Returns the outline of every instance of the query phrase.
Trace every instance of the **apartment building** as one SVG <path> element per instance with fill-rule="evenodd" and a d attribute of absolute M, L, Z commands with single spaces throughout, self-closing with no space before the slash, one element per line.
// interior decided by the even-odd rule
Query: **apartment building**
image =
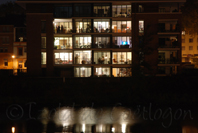
<path fill-rule="evenodd" d="M 53 0 L 47 1 L 34 0 L 28 1 L 22 0 L 18 0 L 17 3 L 26 9 L 27 21 L 27 70 L 29 75 L 38 75 L 73 77 L 131 77 L 137 70 L 138 66 L 144 69 L 142 73 L 146 75 L 167 75 L 176 74 L 180 71 L 181 57 L 181 16 L 182 14 L 180 8 L 186 0 L 168 0 L 164 1 L 158 0 L 153 1 L 143 0 L 134 1 L 136 0 L 117 1 L 119 0 L 101 1 L 85 1 L 77 0 L 73 1 L 65 0 L 61 0 L 57 1 Z"/>
<path fill-rule="evenodd" d="M 197 34 L 192 34 L 188 32 L 182 31 L 182 62 L 190 62 L 190 63 L 195 65 L 196 68 L 198 64 L 198 38 Z"/>
<path fill-rule="evenodd" d="M 0 67 L 1 75 L 8 75 L 6 74 L 13 75 L 11 74 L 17 75 L 18 72 L 23 72 L 27 71 L 27 67 L 24 65 L 26 61 L 26 48 L 22 48 L 25 47 L 26 47 L 26 29 L 21 20 L 20 16 L 14 15 L 15 16 L 1 18 L 1 20 L 5 20 L 0 22 Z M 15 19 L 19 19 L 15 21 L 10 21 Z"/>

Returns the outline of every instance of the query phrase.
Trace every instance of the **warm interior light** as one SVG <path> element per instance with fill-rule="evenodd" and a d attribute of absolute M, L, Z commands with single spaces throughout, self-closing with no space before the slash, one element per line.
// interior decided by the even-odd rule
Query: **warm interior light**
<path fill-rule="evenodd" d="M 112 128 L 112 132 L 115 132 L 115 128 L 113 126 Z"/>
<path fill-rule="evenodd" d="M 15 127 L 13 127 L 11 128 L 12 132 L 13 133 L 15 133 Z"/>
<path fill-rule="evenodd" d="M 122 124 L 122 133 L 125 133 L 126 128 L 126 124 Z"/>
<path fill-rule="evenodd" d="M 15 58 L 14 54 L 13 56 L 12 54 L 12 58 Z"/>
<path fill-rule="evenodd" d="M 85 124 L 83 124 L 82 127 L 82 131 L 85 132 Z"/>

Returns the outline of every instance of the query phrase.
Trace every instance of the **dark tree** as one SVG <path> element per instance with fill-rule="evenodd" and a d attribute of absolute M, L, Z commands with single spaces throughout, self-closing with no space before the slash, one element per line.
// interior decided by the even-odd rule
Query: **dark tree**
<path fill-rule="evenodd" d="M 182 19 L 182 23 L 184 30 L 191 33 L 192 34 L 197 34 L 198 30 L 198 0 L 187 0 L 183 7 L 182 8 L 182 15 L 183 15 Z"/>

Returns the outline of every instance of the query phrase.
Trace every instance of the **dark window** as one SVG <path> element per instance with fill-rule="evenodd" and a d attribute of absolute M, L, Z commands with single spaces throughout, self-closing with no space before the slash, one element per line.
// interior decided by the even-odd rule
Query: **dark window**
<path fill-rule="evenodd" d="M 56 7 L 55 6 L 55 10 L 54 14 L 56 18 L 71 18 L 72 16 L 72 7 L 70 6 L 60 7 L 62 6 L 58 7 L 60 6 Z"/>
<path fill-rule="evenodd" d="M 189 40 L 189 43 L 192 43 L 193 41 L 193 39 L 191 37 Z"/>
<path fill-rule="evenodd" d="M 3 48 L 0 48 L 0 52 L 3 52 Z"/>
<path fill-rule="evenodd" d="M 46 33 L 46 21 L 41 21 L 41 31 L 42 33 Z"/>
<path fill-rule="evenodd" d="M 189 50 L 193 50 L 193 46 L 189 46 Z"/>
<path fill-rule="evenodd" d="M 24 47 L 24 52 L 27 52 L 27 47 Z"/>
<path fill-rule="evenodd" d="M 41 37 L 41 48 L 45 49 L 46 47 L 46 37 Z"/>
<path fill-rule="evenodd" d="M 7 35 L 6 37 L 2 37 L 2 40 L 3 44 L 9 44 L 9 37 Z"/>
<path fill-rule="evenodd" d="M 41 5 L 41 13 L 46 13 L 47 9 L 46 5 Z"/>
<path fill-rule="evenodd" d="M 27 59 L 24 64 L 24 67 L 27 67 Z"/>
<path fill-rule="evenodd" d="M 4 66 L 8 66 L 8 59 L 4 59 Z"/>
<path fill-rule="evenodd" d="M 92 13 L 91 6 L 91 4 L 77 4 L 75 5 L 75 9 L 74 16 L 77 17 L 90 17 Z"/>
<path fill-rule="evenodd" d="M 15 33 L 16 37 L 16 40 L 14 41 L 18 42 L 22 42 L 26 41 L 26 28 L 16 28 L 16 35 Z"/>
<path fill-rule="evenodd" d="M 23 55 L 23 48 L 18 48 L 18 55 L 21 56 Z"/>
<path fill-rule="evenodd" d="M 4 52 L 8 52 L 8 48 L 4 48 Z"/>

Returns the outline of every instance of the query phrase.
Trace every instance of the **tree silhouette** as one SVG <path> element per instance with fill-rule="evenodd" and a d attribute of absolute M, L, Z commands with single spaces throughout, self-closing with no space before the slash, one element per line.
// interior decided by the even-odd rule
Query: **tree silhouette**
<path fill-rule="evenodd" d="M 135 54 L 138 61 L 138 62 L 133 63 L 133 69 L 137 70 L 134 73 L 133 71 L 133 75 L 138 76 L 143 76 L 145 72 L 145 69 L 150 70 L 152 70 L 151 65 L 145 60 L 145 56 L 149 55 L 153 54 L 152 53 L 156 48 L 152 46 L 151 47 L 151 42 L 153 38 L 153 36 L 152 38 L 153 33 L 151 29 L 152 28 L 151 25 L 148 24 L 145 29 L 144 34 L 139 35 L 139 36 L 138 40 L 135 41 L 140 43 L 136 43 L 139 44 L 135 46 L 133 50 L 133 51 Z"/>
<path fill-rule="evenodd" d="M 197 34 L 198 30 L 198 0 L 187 0 L 183 7 L 182 8 L 182 23 L 184 30 L 191 33 L 192 34 Z"/>

